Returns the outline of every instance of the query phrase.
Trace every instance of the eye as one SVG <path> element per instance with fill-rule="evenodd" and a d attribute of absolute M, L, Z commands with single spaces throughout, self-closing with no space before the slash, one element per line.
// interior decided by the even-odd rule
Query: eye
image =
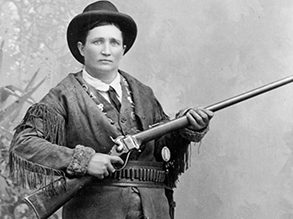
<path fill-rule="evenodd" d="M 121 44 L 121 42 L 115 39 L 112 39 L 110 42 L 112 46 L 120 46 Z"/>
<path fill-rule="evenodd" d="M 102 45 L 104 41 L 101 39 L 96 39 L 98 40 L 94 40 L 93 43 L 95 45 Z"/>

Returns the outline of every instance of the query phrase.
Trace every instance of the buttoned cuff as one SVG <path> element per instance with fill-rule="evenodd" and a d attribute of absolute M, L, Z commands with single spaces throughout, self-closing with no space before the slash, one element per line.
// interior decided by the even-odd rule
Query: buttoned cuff
<path fill-rule="evenodd" d="M 87 172 L 87 168 L 90 160 L 95 153 L 95 150 L 89 147 L 86 147 L 81 145 L 77 145 L 74 150 L 74 155 L 73 153 L 72 159 L 69 165 L 68 166 L 66 171 L 69 175 L 74 176 L 82 176 L 86 174 Z"/>

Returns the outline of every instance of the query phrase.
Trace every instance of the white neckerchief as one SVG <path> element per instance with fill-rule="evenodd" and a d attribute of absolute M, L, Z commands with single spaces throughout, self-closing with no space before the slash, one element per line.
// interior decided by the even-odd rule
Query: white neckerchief
<path fill-rule="evenodd" d="M 116 77 L 114 79 L 110 84 L 105 83 L 99 79 L 92 77 L 89 73 L 88 74 L 84 68 L 82 71 L 82 76 L 85 81 L 90 85 L 97 89 L 100 94 L 109 102 L 110 102 L 109 96 L 107 92 L 108 91 L 110 86 L 112 86 L 116 92 L 117 93 L 117 97 L 120 102 L 122 101 L 122 88 L 120 83 L 121 79 L 121 75 L 118 73 Z"/>

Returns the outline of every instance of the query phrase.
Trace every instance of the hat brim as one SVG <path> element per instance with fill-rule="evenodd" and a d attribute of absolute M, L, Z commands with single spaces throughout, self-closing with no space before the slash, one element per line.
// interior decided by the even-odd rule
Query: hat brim
<path fill-rule="evenodd" d="M 80 31 L 87 25 L 99 20 L 102 21 L 112 22 L 118 25 L 123 33 L 123 41 L 126 46 L 124 54 L 127 53 L 132 46 L 136 38 L 137 32 L 137 28 L 136 24 L 133 19 L 129 16 L 125 14 L 119 12 L 100 11 L 96 12 L 85 12 L 76 16 L 72 20 L 69 24 L 67 31 L 67 42 L 70 50 L 73 55 L 80 63 L 84 64 L 84 57 L 80 53 L 77 46 L 78 41 L 80 41 L 79 37 L 80 35 Z"/>

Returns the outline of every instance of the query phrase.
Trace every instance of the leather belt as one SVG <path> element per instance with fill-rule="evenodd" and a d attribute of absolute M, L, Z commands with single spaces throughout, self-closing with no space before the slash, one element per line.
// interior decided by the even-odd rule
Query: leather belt
<path fill-rule="evenodd" d="M 101 181 L 101 185 L 122 186 L 126 186 L 147 187 L 164 187 L 165 185 L 164 183 L 166 174 L 163 168 L 163 163 L 159 162 L 132 161 L 128 161 L 127 166 L 121 170 L 113 173 L 107 178 Z"/>

